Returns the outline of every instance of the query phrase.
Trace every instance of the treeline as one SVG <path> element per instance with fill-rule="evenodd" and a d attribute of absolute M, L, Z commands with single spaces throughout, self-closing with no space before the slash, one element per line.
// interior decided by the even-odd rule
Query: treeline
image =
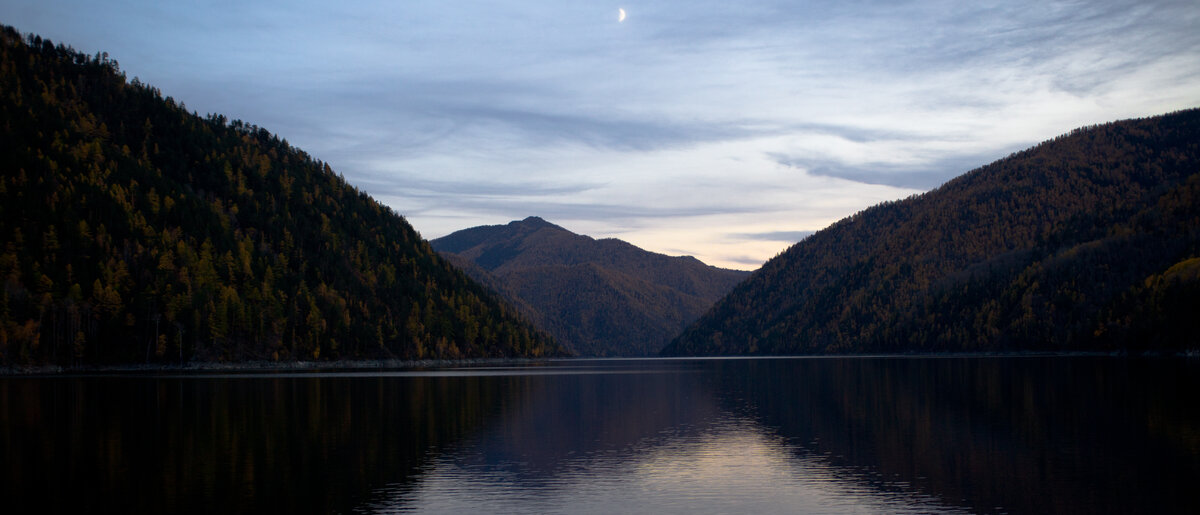
<path fill-rule="evenodd" d="M 216 115 L 202 117 L 135 78 L 130 83 L 105 53 L 91 56 L 6 26 L 0 36 L 0 297 L 0 364 L 72 364 L 266 359 L 431 358 L 550 355 L 560 351 L 552 339 L 523 322 L 511 309 L 438 257 L 403 218 L 349 184 L 329 167 L 262 128 Z"/>
<path fill-rule="evenodd" d="M 1200 280 L 1200 127 L 1200 110 L 1188 110 L 1154 118 L 1116 122 L 1078 130 L 961 176 L 928 193 L 872 207 L 811 236 L 770 261 L 663 351 L 669 354 L 764 354 L 941 351 L 1078 350 L 1181 351 L 1200 347 Z"/>

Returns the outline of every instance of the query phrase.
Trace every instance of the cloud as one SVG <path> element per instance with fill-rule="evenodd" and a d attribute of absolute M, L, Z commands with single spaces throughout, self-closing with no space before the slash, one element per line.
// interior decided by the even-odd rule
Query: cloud
<path fill-rule="evenodd" d="M 473 124 L 484 126 L 495 125 L 494 131 L 511 136 L 511 131 L 516 131 L 528 138 L 528 144 L 543 146 L 557 144 L 579 144 L 600 148 L 637 151 L 661 149 L 707 141 L 719 141 L 749 137 L 754 131 L 744 129 L 738 124 L 711 125 L 682 123 L 669 120 L 619 118 L 601 114 L 556 112 L 473 105 L 442 106 L 436 113 Z"/>
<path fill-rule="evenodd" d="M 381 196 L 391 196 L 400 195 L 423 198 L 447 199 L 452 196 L 494 198 L 568 196 L 596 189 L 603 185 L 594 183 L 550 184 L 519 181 L 511 182 L 490 182 L 468 181 L 436 180 L 419 177 L 405 178 L 374 174 L 356 179 L 357 183 L 365 185 L 367 189 Z"/>
<path fill-rule="evenodd" d="M 726 235 L 729 238 L 739 240 L 751 240 L 794 243 L 802 240 L 815 233 L 815 231 L 769 231 L 771 232 L 747 233 L 735 233 Z"/>
<path fill-rule="evenodd" d="M 714 262 L 719 264 L 723 267 L 744 270 L 752 270 L 756 269 L 762 265 L 764 260 L 758 256 L 736 255 L 721 256 L 720 260 Z M 714 263 L 705 263 L 709 265 Z"/>
<path fill-rule="evenodd" d="M 645 224 L 645 220 L 663 220 L 677 218 L 707 217 L 753 213 L 759 209 L 740 207 L 647 206 L 613 203 L 584 203 L 568 200 L 545 200 L 527 197 L 480 196 L 457 200 L 450 208 L 446 199 L 454 194 L 430 193 L 407 194 L 399 197 L 408 201 L 394 204 L 412 206 L 401 211 L 405 216 L 432 218 L 446 217 L 455 218 L 461 213 L 470 213 L 476 217 L 509 220 L 523 219 L 528 216 L 538 216 L 553 222 L 577 220 L 598 220 L 610 224 L 616 223 L 634 227 Z M 448 233 L 463 227 L 441 229 Z"/>
<path fill-rule="evenodd" d="M 884 161 L 860 164 L 824 158 L 791 157 L 781 154 L 771 154 L 770 157 L 781 165 L 801 170 L 812 175 L 838 178 L 866 184 L 883 185 L 922 190 L 932 189 L 955 177 L 995 161 L 1023 147 L 1016 147 L 1009 149 L 998 149 L 979 154 L 953 155 L 946 155 L 909 164 Z"/>

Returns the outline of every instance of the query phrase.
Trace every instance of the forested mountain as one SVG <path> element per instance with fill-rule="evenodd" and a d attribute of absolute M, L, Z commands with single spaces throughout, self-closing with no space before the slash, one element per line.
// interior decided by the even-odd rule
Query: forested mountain
<path fill-rule="evenodd" d="M 698 317 L 749 273 L 709 266 L 692 257 L 672 257 L 649 252 L 618 239 L 595 239 L 574 233 L 534 216 L 504 225 L 470 228 L 430 241 L 434 248 L 462 266 L 469 274 L 503 294 L 564 345 L 581 355 L 612 356 L 634 356 L 655 354 L 688 323 Z"/>
<path fill-rule="evenodd" d="M 1123 121 L 1080 129 L 961 176 L 928 193 L 866 209 L 802 241 L 764 265 L 662 351 L 668 355 L 706 355 L 940 351 L 1071 350 L 1178 351 L 1200 349 L 1200 149 L 1200 110 L 1193 109 L 1153 118 Z"/>
<path fill-rule="evenodd" d="M 550 355 L 560 350 L 550 337 L 522 321 L 510 307 L 440 258 L 403 218 L 350 185 L 328 166 L 260 128 L 217 115 L 200 117 L 152 87 L 127 79 L 105 53 L 89 56 L 6 26 L 0 36 L 0 337 L 0 364 L 75 364 L 257 359 L 438 358 Z"/>

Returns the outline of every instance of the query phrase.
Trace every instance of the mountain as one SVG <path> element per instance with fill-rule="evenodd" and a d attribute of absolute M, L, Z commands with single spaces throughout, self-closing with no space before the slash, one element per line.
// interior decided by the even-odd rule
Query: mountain
<path fill-rule="evenodd" d="M 1185 351 L 1200 348 L 1200 205 L 1200 110 L 1194 109 L 1146 119 L 1128 120 L 1080 129 L 965 174 L 927 193 L 869 208 L 803 240 L 769 261 L 663 350 L 665 355 L 692 355 L 1047 350 Z"/>
<path fill-rule="evenodd" d="M 466 229 L 431 241 L 433 248 L 462 267 L 471 276 L 492 287 L 519 307 L 528 317 L 578 354 L 598 356 L 637 356 L 655 354 L 688 323 L 694 320 L 749 273 L 709 266 L 692 257 L 671 257 L 647 251 L 618 239 L 596 239 L 576 234 L 535 216 L 507 224 Z"/>
<path fill-rule="evenodd" d="M 349 184 L 330 167 L 261 128 L 217 115 L 201 117 L 137 79 L 129 82 L 105 53 L 89 56 L 6 26 L 0 35 L 0 313 L 0 365 L 128 363 L 148 362 L 389 358 L 443 358 L 553 355 L 562 352 L 549 336 L 528 325 L 509 306 L 440 258 L 403 218 Z"/>

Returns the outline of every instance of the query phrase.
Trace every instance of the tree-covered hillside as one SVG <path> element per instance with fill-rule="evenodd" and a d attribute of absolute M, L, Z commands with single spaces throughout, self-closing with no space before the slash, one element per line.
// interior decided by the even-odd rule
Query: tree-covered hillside
<path fill-rule="evenodd" d="M 642 356 L 655 354 L 688 324 L 696 319 L 718 299 L 749 274 L 745 272 L 711 267 L 692 257 L 675 257 L 649 252 L 621 240 L 593 238 L 576 234 L 535 216 L 507 224 L 466 229 L 432 241 L 433 247 L 461 266 L 468 274 L 498 291 L 565 346 L 581 355 L 604 356 Z"/>
<path fill-rule="evenodd" d="M 508 306 L 438 257 L 403 218 L 350 185 L 327 166 L 265 130 L 218 115 L 200 117 L 157 89 L 126 78 L 105 54 L 89 56 L 5 26 L 0 43 L 0 364 L 85 364 L 264 359 L 435 358 L 550 355 L 560 351 L 552 339 L 523 322 Z"/>
<path fill-rule="evenodd" d="M 664 354 L 689 355 L 943 351 L 1061 350 L 1183 350 L 1200 348 L 1200 197 L 1200 110 L 1193 109 L 1153 118 L 1123 121 L 1080 129 L 961 176 L 926 194 L 869 208 L 805 239 L 770 261 L 665 349 Z"/>

